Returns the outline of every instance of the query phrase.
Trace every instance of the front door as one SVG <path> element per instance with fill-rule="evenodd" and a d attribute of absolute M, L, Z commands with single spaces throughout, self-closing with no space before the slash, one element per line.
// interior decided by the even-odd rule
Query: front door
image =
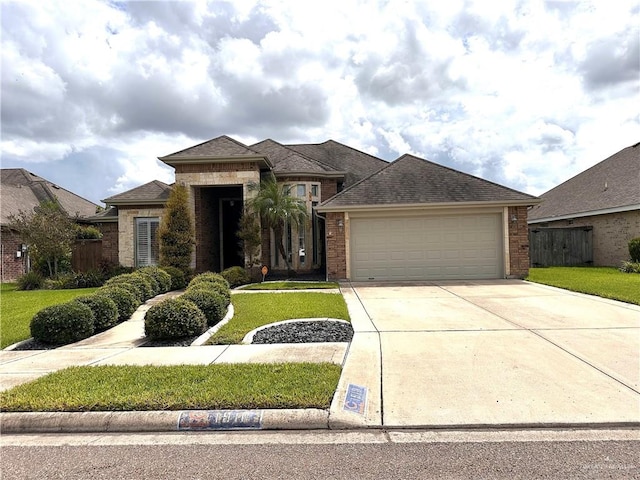
<path fill-rule="evenodd" d="M 240 266 L 244 267 L 244 257 L 237 234 L 242 213 L 243 207 L 243 203 L 241 198 L 222 198 L 220 201 L 220 248 L 221 270 L 234 266 Z"/>

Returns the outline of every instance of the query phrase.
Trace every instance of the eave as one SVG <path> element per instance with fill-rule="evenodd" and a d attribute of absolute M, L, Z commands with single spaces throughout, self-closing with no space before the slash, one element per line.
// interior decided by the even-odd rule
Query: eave
<path fill-rule="evenodd" d="M 528 220 L 527 224 L 534 224 L 579 218 L 625 212 L 630 211 L 640 210 L 640 204 L 636 204 L 632 205 L 629 205 L 589 211 L 566 214 L 555 216 L 545 217 Z"/>
<path fill-rule="evenodd" d="M 235 163 L 254 162 L 259 164 L 261 168 L 272 169 L 273 165 L 267 157 L 262 155 L 252 155 L 235 155 L 228 157 L 206 156 L 193 156 L 185 155 L 158 157 L 159 160 L 175 168 L 176 165 L 193 164 L 228 163 Z"/>
<path fill-rule="evenodd" d="M 506 207 L 521 206 L 530 206 L 538 204 L 543 200 L 537 199 L 525 199 L 527 200 L 505 201 L 486 201 L 464 202 L 447 202 L 425 203 L 393 204 L 346 205 L 339 206 L 321 205 L 317 207 L 317 211 L 322 213 L 329 212 L 353 212 L 382 211 L 391 212 L 403 210 L 446 210 L 466 208 Z"/>

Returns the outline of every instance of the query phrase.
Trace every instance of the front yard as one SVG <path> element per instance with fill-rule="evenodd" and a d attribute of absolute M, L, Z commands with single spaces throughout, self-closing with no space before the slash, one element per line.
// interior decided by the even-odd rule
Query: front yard
<path fill-rule="evenodd" d="M 569 290 L 640 305 L 640 274 L 620 272 L 617 268 L 601 267 L 548 267 L 546 268 L 531 268 L 527 280 L 533 282 L 563 288 Z"/>
<path fill-rule="evenodd" d="M 0 350 L 14 343 L 30 338 L 30 323 L 33 316 L 41 309 L 53 305 L 67 302 L 79 296 L 88 295 L 96 291 L 96 288 L 57 290 L 43 290 L 17 291 L 14 283 L 2 283 L 0 293 L 0 331 L 1 335 L 0 344 Z"/>

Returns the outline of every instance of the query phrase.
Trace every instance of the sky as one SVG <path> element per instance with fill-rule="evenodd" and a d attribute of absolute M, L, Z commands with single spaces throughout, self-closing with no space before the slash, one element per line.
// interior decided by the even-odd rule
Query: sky
<path fill-rule="evenodd" d="M 156 179 L 172 184 L 174 171 L 156 158 L 226 134 L 248 145 L 267 138 L 283 143 L 318 143 L 332 139 L 392 162 L 406 152 L 537 196 L 622 149 L 640 141 L 640 2 L 636 0 L 559 0 L 335 1 L 309 2 L 296 0 L 164 1 L 157 2 L 1 0 L 1 168 L 24 168 L 94 202 Z"/>

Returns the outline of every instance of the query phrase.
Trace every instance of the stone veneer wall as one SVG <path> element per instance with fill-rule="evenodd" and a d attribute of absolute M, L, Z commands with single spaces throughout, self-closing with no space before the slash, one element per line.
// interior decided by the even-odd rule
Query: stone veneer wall
<path fill-rule="evenodd" d="M 509 278 L 523 278 L 528 275 L 530 262 L 529 249 L 529 244 L 527 220 L 527 206 L 508 207 L 508 216 L 505 220 L 508 224 L 509 258 L 510 268 Z M 516 222 L 511 220 L 515 214 Z"/>
<path fill-rule="evenodd" d="M 624 261 L 629 260 L 628 242 L 632 239 L 640 237 L 640 210 L 582 217 L 569 220 L 561 220 L 539 224 L 532 224 L 531 228 L 536 226 L 552 228 L 593 226 L 593 256 L 594 266 L 613 266 L 618 267 Z"/>
<path fill-rule="evenodd" d="M 189 189 L 189 201 L 190 211 L 195 225 L 196 239 L 192 262 L 192 268 L 197 270 L 205 259 L 203 233 L 208 225 L 209 220 L 201 218 L 199 204 L 200 198 L 196 199 L 199 194 L 198 187 L 243 185 L 243 202 L 253 195 L 248 186 L 252 183 L 258 184 L 260 180 L 260 171 L 258 163 L 248 162 L 223 162 L 221 163 L 209 163 L 179 164 L 175 166 L 175 180 L 177 184 L 184 184 Z"/>
<path fill-rule="evenodd" d="M 347 274 L 346 269 L 347 264 L 346 253 L 346 238 L 345 234 L 347 227 L 345 220 L 345 216 L 343 212 L 329 212 L 326 214 L 327 260 L 327 278 L 330 280 L 339 280 L 346 279 Z M 340 220 L 344 223 L 342 229 L 337 225 Z"/>
<path fill-rule="evenodd" d="M 141 217 L 158 217 L 161 221 L 164 211 L 164 207 L 134 206 L 119 206 L 118 239 L 118 256 L 120 265 L 128 267 L 135 267 L 135 219 Z"/>

